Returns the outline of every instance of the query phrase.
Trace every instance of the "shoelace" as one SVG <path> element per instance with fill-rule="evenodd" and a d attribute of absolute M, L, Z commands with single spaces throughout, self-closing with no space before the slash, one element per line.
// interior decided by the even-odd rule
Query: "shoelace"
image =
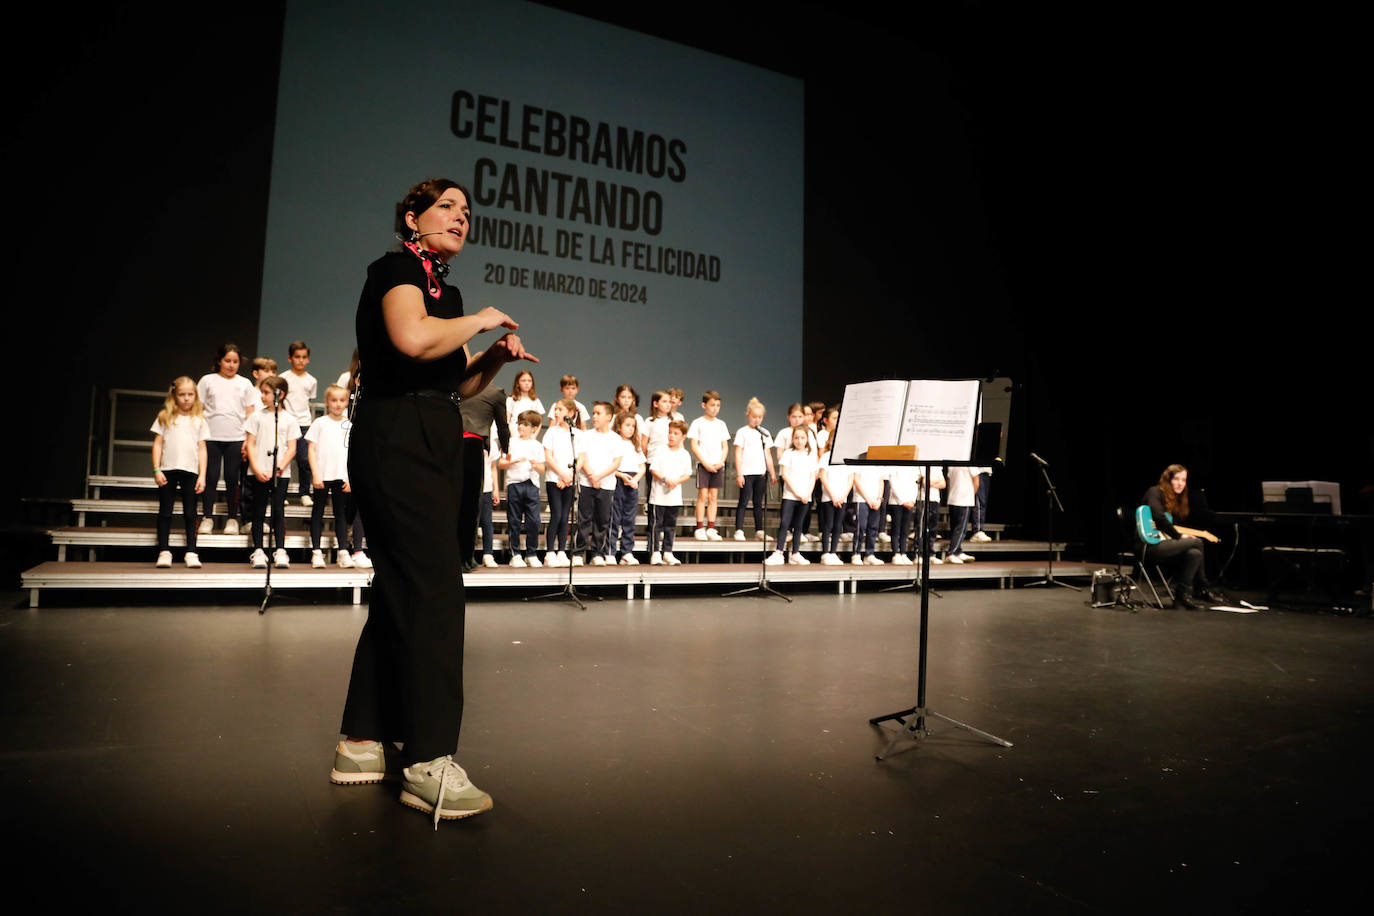
<path fill-rule="evenodd" d="M 467 783 L 467 775 L 464 769 L 453 760 L 450 754 L 430 762 L 424 769 L 425 775 L 439 778 L 439 788 L 434 807 L 434 815 L 433 824 L 436 831 L 441 817 L 442 803 L 451 779 L 455 788 L 460 788 Z"/>

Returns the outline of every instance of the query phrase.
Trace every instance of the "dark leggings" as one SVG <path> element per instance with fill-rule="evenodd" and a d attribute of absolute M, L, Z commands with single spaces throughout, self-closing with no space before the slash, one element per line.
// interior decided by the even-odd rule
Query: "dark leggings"
<path fill-rule="evenodd" d="M 243 460 L 241 452 L 243 440 L 230 441 L 208 440 L 206 444 L 207 450 L 206 484 L 202 499 L 202 514 L 209 519 L 213 514 L 213 507 L 216 496 L 216 489 L 220 479 L 220 468 L 223 463 L 228 518 L 237 518 L 239 504 L 238 481 Z"/>
<path fill-rule="evenodd" d="M 756 531 L 764 531 L 764 501 L 767 490 L 767 478 L 764 474 L 744 476 L 744 486 L 740 489 L 736 512 L 736 530 L 742 530 L 746 508 L 752 498 L 754 523 Z"/>
<path fill-rule="evenodd" d="M 278 478 L 275 488 L 272 481 L 262 482 L 255 479 L 256 486 L 252 510 L 252 540 L 254 548 L 264 548 L 262 529 L 269 501 L 272 505 L 273 542 L 278 547 L 284 547 L 286 534 L 285 529 L 285 514 L 284 510 L 288 486 L 290 482 L 290 478 Z"/>
<path fill-rule="evenodd" d="M 311 516 L 312 549 L 320 549 L 323 530 L 323 518 L 326 496 L 333 507 L 334 530 L 337 550 L 349 551 L 349 528 L 352 527 L 352 550 L 361 550 L 363 545 L 363 532 L 361 516 L 357 513 L 350 493 L 343 492 L 343 480 L 324 481 L 325 486 L 315 490 Z"/>
<path fill-rule="evenodd" d="M 822 553 L 836 553 L 838 549 L 840 536 L 843 532 L 845 516 L 845 506 L 836 507 L 831 500 L 827 499 L 820 504 L 821 546 Z"/>
<path fill-rule="evenodd" d="M 196 504 L 195 483 L 198 477 L 197 473 L 181 470 L 169 470 L 163 469 L 163 473 L 168 482 L 159 488 L 159 513 L 157 523 L 158 549 L 163 550 L 169 549 L 170 530 L 174 504 L 179 490 L 181 498 L 187 551 L 196 551 Z"/>
<path fill-rule="evenodd" d="M 1147 546 L 1144 557 L 1146 562 L 1162 567 L 1166 565 L 1177 564 L 1178 574 L 1178 581 L 1182 587 L 1193 587 L 1195 583 L 1201 585 L 1200 578 L 1204 560 L 1203 543 L 1199 538 L 1188 537 L 1180 539 L 1170 539 L 1157 544 Z"/>
<path fill-rule="evenodd" d="M 780 520 L 780 530 L 777 540 L 778 549 L 787 555 L 802 548 L 802 524 L 805 514 L 807 504 L 790 498 L 785 498 L 781 501 Z M 790 531 L 793 541 L 793 551 L 788 551 L 787 546 L 787 538 Z"/>
<path fill-rule="evenodd" d="M 552 482 L 546 484 L 546 491 L 550 516 L 546 534 L 546 549 L 567 552 L 570 513 L 572 505 L 574 489 L 572 485 L 561 488 Z"/>

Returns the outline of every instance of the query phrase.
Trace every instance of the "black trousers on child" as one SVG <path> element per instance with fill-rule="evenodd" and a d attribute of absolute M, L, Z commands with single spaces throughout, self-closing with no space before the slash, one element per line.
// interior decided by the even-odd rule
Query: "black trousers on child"
<path fill-rule="evenodd" d="M 169 549 L 170 531 L 173 508 L 178 494 L 180 494 L 185 528 L 186 550 L 195 552 L 197 527 L 195 483 L 198 477 L 197 473 L 181 470 L 164 470 L 163 474 L 167 479 L 167 484 L 159 488 L 159 512 L 157 526 L 158 547 L 160 551 Z"/>
<path fill-rule="evenodd" d="M 272 481 L 262 482 L 254 478 L 255 484 L 252 506 L 252 541 L 254 548 L 264 548 L 263 526 L 269 501 L 272 508 L 273 539 L 276 547 L 285 547 L 285 504 L 290 478 L 278 478 L 275 487 Z"/>
<path fill-rule="evenodd" d="M 349 476 L 360 514 L 366 518 L 374 570 L 367 622 L 360 633 L 341 724 L 345 736 L 404 742 L 403 762 L 408 765 L 455 752 L 463 713 L 463 665 L 465 605 L 458 536 L 463 483 L 463 432 L 460 412 L 446 401 L 418 396 L 372 397 L 360 401 L 350 441 Z"/>
<path fill-rule="evenodd" d="M 576 547 L 577 552 L 586 551 L 589 557 L 603 555 L 607 552 L 611 513 L 615 491 L 583 486 L 579 490 L 579 514 Z"/>
<path fill-rule="evenodd" d="M 239 500 L 238 487 L 241 467 L 243 463 L 242 454 L 243 440 L 230 441 L 208 440 L 206 444 L 207 450 L 206 486 L 202 496 L 203 504 L 202 514 L 207 518 L 212 516 L 213 505 L 216 497 L 216 489 L 220 479 L 221 463 L 223 466 L 228 510 L 227 518 L 238 518 Z"/>

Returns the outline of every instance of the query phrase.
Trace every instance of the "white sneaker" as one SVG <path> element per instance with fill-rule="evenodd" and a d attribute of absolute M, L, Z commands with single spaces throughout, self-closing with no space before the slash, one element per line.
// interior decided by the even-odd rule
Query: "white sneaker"
<path fill-rule="evenodd" d="M 532 555 L 526 560 L 528 567 L 533 568 L 540 568 L 544 565 L 537 556 Z"/>
<path fill-rule="evenodd" d="M 930 558 L 930 563 L 933 565 L 941 565 L 945 562 L 942 558 L 936 555 L 932 555 Z"/>
<path fill-rule="evenodd" d="M 871 554 L 864 558 L 864 564 L 872 566 L 885 565 L 883 560 Z"/>
<path fill-rule="evenodd" d="M 965 562 L 960 555 L 950 555 L 945 558 L 945 562 L 956 564 L 961 564 Z M 934 558 L 931 562 L 935 562 Z"/>
<path fill-rule="evenodd" d="M 851 561 L 850 561 L 852 565 L 864 565 L 863 557 L 856 553 L 852 555 Z"/>
<path fill-rule="evenodd" d="M 803 543 L 814 543 L 819 542 L 820 538 L 815 535 L 805 533 L 802 535 Z"/>
<path fill-rule="evenodd" d="M 168 550 L 159 551 L 155 564 L 155 568 L 171 568 L 173 560 L 171 552 Z"/>
<path fill-rule="evenodd" d="M 765 565 L 783 565 L 786 561 L 781 551 L 773 551 L 764 561 Z"/>
<path fill-rule="evenodd" d="M 840 543 L 852 543 L 853 539 L 853 532 L 843 532 L 840 536 Z"/>
<path fill-rule="evenodd" d="M 748 539 L 742 529 L 736 529 L 732 538 L 737 541 L 744 541 Z"/>
<path fill-rule="evenodd" d="M 649 559 L 649 563 L 654 566 L 663 565 L 664 561 L 661 552 L 652 552 Z"/>
<path fill-rule="evenodd" d="M 313 506 L 313 499 L 311 495 L 305 494 L 300 497 L 300 505 L 308 508 Z"/>
<path fill-rule="evenodd" d="M 984 543 L 992 541 L 991 537 L 981 530 L 979 530 L 967 539 L 971 542 Z"/>
<path fill-rule="evenodd" d="M 974 562 L 977 558 L 962 551 L 958 556 L 961 561 L 965 563 Z"/>
<path fill-rule="evenodd" d="M 571 565 L 570 559 L 565 551 L 558 551 L 559 566 L 565 568 Z"/>
<path fill-rule="evenodd" d="M 240 532 L 240 526 L 238 520 L 230 517 L 225 523 L 223 531 L 224 535 L 238 535 Z"/>
<path fill-rule="evenodd" d="M 495 568 L 499 565 L 492 554 L 484 554 L 482 560 L 482 565 L 487 568 Z"/>
<path fill-rule="evenodd" d="M 665 564 L 673 566 L 682 565 L 680 560 L 674 556 L 670 551 L 663 554 L 663 560 Z"/>
<path fill-rule="evenodd" d="M 905 554 L 899 553 L 894 555 L 892 562 L 895 565 L 909 566 L 913 564 L 912 560 Z"/>
<path fill-rule="evenodd" d="M 188 568 L 197 569 L 201 568 L 202 564 L 196 552 L 192 551 L 188 551 L 184 557 L 184 563 Z"/>
<path fill-rule="evenodd" d="M 572 558 L 571 565 L 574 567 L 580 567 L 585 565 L 584 555 L 578 554 Z"/>
<path fill-rule="evenodd" d="M 724 539 L 715 528 L 708 528 L 707 530 L 706 539 L 712 541 L 721 541 Z"/>
<path fill-rule="evenodd" d="M 793 553 L 788 561 L 789 565 L 810 565 L 810 561 L 801 554 L 799 553 Z"/>
<path fill-rule="evenodd" d="M 695 539 L 704 541 L 708 539 L 706 527 L 697 527 L 693 535 Z"/>
<path fill-rule="evenodd" d="M 260 548 L 253 551 L 250 557 L 250 563 L 253 569 L 265 569 L 268 564 L 266 553 Z"/>
<path fill-rule="evenodd" d="M 336 555 L 336 563 L 339 568 L 352 569 L 355 565 L 352 556 L 346 549 L 338 549 Z"/>
<path fill-rule="evenodd" d="M 526 568 L 527 565 L 524 558 L 521 555 L 517 554 L 512 556 L 509 562 L 509 566 L 513 568 Z"/>
<path fill-rule="evenodd" d="M 885 531 L 880 531 L 878 534 L 878 542 L 885 544 L 891 544 L 891 535 Z"/>
<path fill-rule="evenodd" d="M 312 550 L 311 561 L 311 567 L 315 569 L 322 569 L 327 568 L 327 563 L 321 549 Z"/>
<path fill-rule="evenodd" d="M 606 558 L 602 555 L 594 555 L 591 562 L 595 566 L 602 566 L 606 565 Z"/>
<path fill-rule="evenodd" d="M 207 535 L 213 533 L 214 523 L 213 518 L 209 516 L 204 516 L 201 521 L 197 532 L 202 535 Z"/>
<path fill-rule="evenodd" d="M 289 568 L 290 562 L 289 557 L 285 549 L 278 548 L 274 553 L 274 563 L 276 567 L 282 569 Z"/>
<path fill-rule="evenodd" d="M 627 554 L 622 557 L 621 563 L 629 566 L 640 565 L 636 557 L 632 554 Z"/>
<path fill-rule="evenodd" d="M 760 530 L 755 533 L 755 539 L 759 540 L 763 540 L 766 536 L 766 531 Z"/>
<path fill-rule="evenodd" d="M 369 569 L 373 567 L 373 563 L 363 550 L 358 550 L 353 553 L 354 566 L 364 569 Z"/>

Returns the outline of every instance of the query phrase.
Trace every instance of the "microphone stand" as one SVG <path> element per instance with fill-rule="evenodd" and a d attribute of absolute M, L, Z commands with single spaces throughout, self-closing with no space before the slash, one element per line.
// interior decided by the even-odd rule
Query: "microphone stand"
<path fill-rule="evenodd" d="M 1048 463 L 1031 452 L 1031 456 L 1038 464 L 1047 488 L 1047 505 L 1046 514 L 1048 543 L 1047 548 L 1047 578 L 1029 583 L 1022 587 L 1057 586 L 1077 591 L 1081 589 L 1068 583 L 1055 580 L 1053 575 L 1054 547 L 1052 522 L 1056 505 L 1061 513 L 1065 511 L 1057 495 L 1057 491 L 1047 472 Z"/>
<path fill-rule="evenodd" d="M 579 507 L 580 486 L 576 469 L 576 450 L 575 443 L 577 423 L 579 414 L 575 411 L 567 419 L 573 461 L 567 466 L 572 473 L 573 482 L 572 486 L 573 496 L 569 509 L 569 521 L 570 535 Z M 568 565 L 568 583 L 558 591 L 535 596 L 524 597 L 524 601 L 556 599 L 564 599 L 572 601 L 581 610 L 586 611 L 586 606 L 573 581 L 573 563 L 570 557 Z M 577 541 L 574 537 L 573 542 L 575 547 Z M 602 600 L 599 595 L 596 600 Z"/>
<path fill-rule="evenodd" d="M 763 501 L 764 533 L 762 558 L 760 564 L 760 574 L 758 584 L 726 593 L 722 597 L 730 597 L 758 592 L 780 598 L 792 604 L 791 598 L 773 588 L 768 582 L 766 561 L 769 555 L 767 548 L 768 539 L 767 530 L 767 513 L 768 509 L 767 490 L 765 485 Z M 762 446 L 765 450 L 765 469 L 767 465 L 766 458 L 766 450 L 772 441 L 763 433 L 761 428 L 755 427 L 762 440 Z"/>
<path fill-rule="evenodd" d="M 279 476 L 277 469 L 277 461 L 280 438 L 279 433 L 281 391 L 274 387 L 274 400 L 273 445 L 269 453 L 272 467 L 271 484 L 268 492 L 269 508 L 275 506 Z M 267 560 L 264 590 L 264 596 L 259 609 L 259 614 L 264 615 L 272 599 L 272 588 L 271 579 L 274 557 L 270 555 Z M 273 553 L 280 548 L 281 536 L 274 519 L 272 531 Z"/>

